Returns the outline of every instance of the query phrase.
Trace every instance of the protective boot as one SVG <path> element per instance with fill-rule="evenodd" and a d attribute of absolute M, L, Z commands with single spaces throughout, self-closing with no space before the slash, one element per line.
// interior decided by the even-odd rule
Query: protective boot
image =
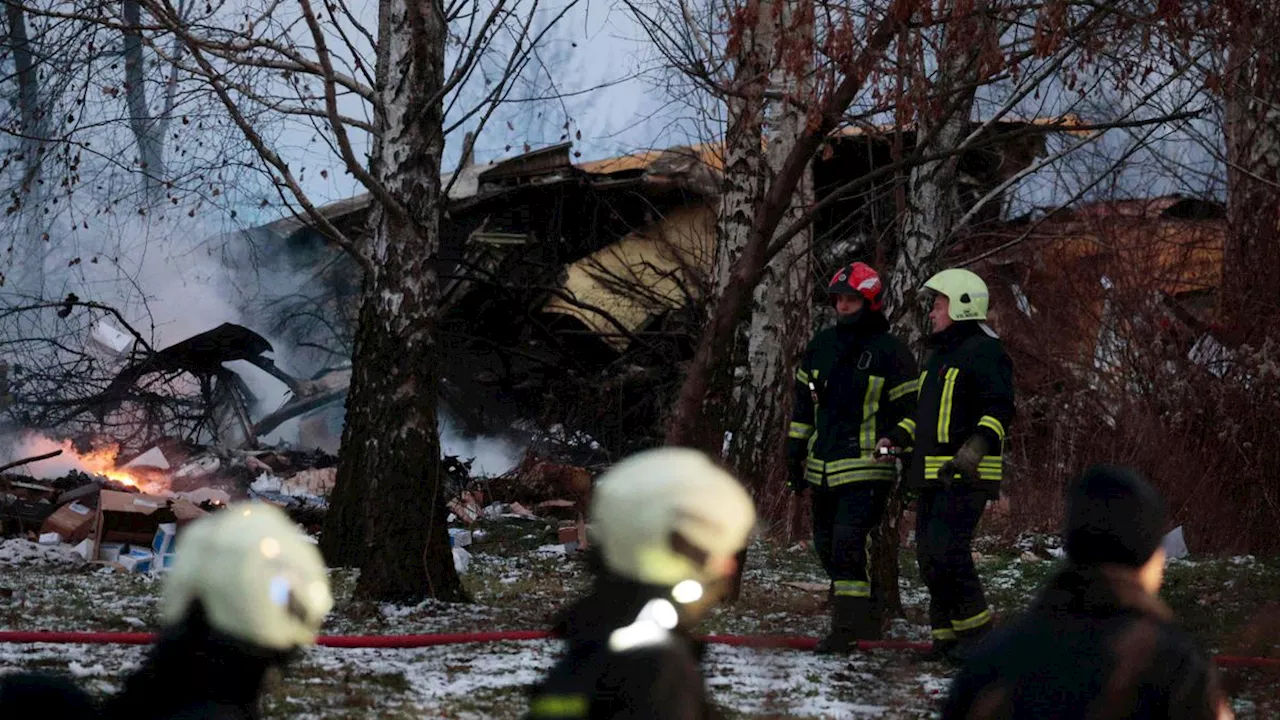
<path fill-rule="evenodd" d="M 987 634 L 993 629 L 994 624 L 990 621 L 976 628 L 957 633 L 957 639 L 955 643 L 946 653 L 946 659 L 956 665 L 965 665 L 974 655 Z"/>
<path fill-rule="evenodd" d="M 874 620 L 871 598 L 836 595 L 833 599 L 831 632 L 820 640 L 815 648 L 815 652 L 822 654 L 835 653 L 846 653 L 856 649 L 856 643 L 860 640 L 876 639 L 879 634 L 878 623 L 872 628 Z"/>
<path fill-rule="evenodd" d="M 957 646 L 958 641 L 953 631 L 948 628 L 942 630 L 943 634 L 939 635 L 939 631 L 936 627 L 933 634 L 931 650 L 926 655 L 926 660 L 937 661 L 950 661 L 951 655 Z"/>

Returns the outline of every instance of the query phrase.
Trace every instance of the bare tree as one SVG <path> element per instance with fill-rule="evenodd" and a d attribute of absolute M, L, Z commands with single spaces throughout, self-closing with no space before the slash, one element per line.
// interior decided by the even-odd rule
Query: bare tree
<path fill-rule="evenodd" d="M 779 253 L 792 253 L 815 216 L 846 196 L 890 177 L 899 217 L 894 232 L 882 238 L 864 238 L 851 250 L 888 267 L 889 311 L 899 333 L 915 343 L 923 339 L 925 314 L 916 293 L 926 277 L 944 266 L 957 241 L 975 228 L 979 217 L 999 216 L 1008 190 L 1102 139 L 1109 129 L 1169 126 L 1197 114 L 1185 105 L 1165 110 L 1157 102 L 1165 86 L 1142 88 L 1132 68 L 1143 34 L 1159 17 L 1141 3 L 1078 3 L 1055 0 L 1030 5 L 1002 2 L 919 2 L 859 3 L 856 8 L 815 3 L 814 53 L 807 57 L 792 45 L 806 33 L 790 25 L 770 41 L 768 33 L 789 12 L 803 17 L 804 4 L 743 2 L 715 5 L 710 17 L 729 18 L 722 26 L 696 21 L 700 14 L 686 2 L 639 10 L 669 64 L 701 89 L 723 100 L 727 111 L 725 199 L 721 223 L 740 229 L 741 237 L 721 230 L 714 304 L 668 425 L 667 443 L 695 445 L 719 453 L 725 430 L 736 433 L 744 429 L 725 410 L 736 378 L 748 376 L 741 358 L 730 353 L 748 332 L 768 341 L 767 324 L 751 324 L 751 318 L 768 316 L 759 300 L 762 283 L 774 281 Z M 895 150 L 892 162 L 810 199 L 804 185 L 807 168 L 835 131 L 890 121 Z M 1061 149 L 1006 175 L 988 194 L 972 195 L 961 158 L 983 155 L 1014 138 L 997 129 L 999 122 L 1040 116 L 1015 132 L 1031 135 L 1070 129 L 1076 134 Z M 900 607 L 896 591 L 898 501 L 879 534 L 881 581 L 890 608 Z M 804 121 L 793 140 L 776 143 L 778 123 L 752 127 L 768 100 L 802 109 Z M 758 386 L 779 418 L 788 392 L 776 379 Z M 1088 100 L 1091 92 L 1125 85 L 1112 107 L 1093 107 Z M 748 139 L 753 131 L 782 156 L 766 165 Z M 793 72 L 801 92 L 767 82 L 784 68 Z M 744 434 L 761 449 L 775 447 L 764 428 Z M 770 364 L 752 356 L 750 378 Z M 794 346 L 772 340 L 773 353 L 788 353 Z M 1181 76 L 1189 66 L 1175 63 L 1164 75 Z M 1052 119 L 1083 115 L 1087 107 L 1094 122 Z M 770 463 L 739 467 L 748 477 Z M 785 423 L 777 422 L 771 433 L 780 438 Z M 1094 184 L 1115 169 L 1099 169 Z M 774 43 L 761 52 L 752 42 Z M 750 192 L 735 187 L 737 177 Z"/>
<path fill-rule="evenodd" d="M 36 70 L 36 60 L 28 29 L 27 14 L 20 4 L 6 4 L 7 34 L 6 47 L 13 60 L 19 121 L 17 125 L 18 133 L 18 156 L 22 168 L 20 178 L 12 197 L 14 203 L 39 207 L 43 196 L 41 178 L 47 146 L 41 141 L 47 137 L 47 117 L 40 96 L 40 85 Z M 28 286 L 40 290 L 44 284 L 44 253 L 39 225 L 27 221 L 21 228 L 18 245 L 22 254 L 20 269 Z M 35 213 L 26 213 L 26 218 L 31 219 Z"/>
<path fill-rule="evenodd" d="M 573 3 L 551 13 L 551 22 L 535 27 L 542 15 L 538 2 L 520 8 L 505 2 L 410 3 L 405 0 L 380 0 L 376 28 L 363 27 L 349 5 L 298 0 L 291 15 L 276 2 L 237 18 L 204 18 L 194 27 L 170 0 L 143 0 L 142 6 L 158 25 L 181 38 L 188 60 L 167 57 L 208 84 L 275 178 L 279 189 L 306 219 L 355 258 L 365 273 L 338 477 L 321 545 L 331 563 L 361 566 L 359 597 L 404 601 L 425 597 L 459 601 L 464 595 L 453 566 L 445 529 L 437 422 L 440 350 L 436 336 L 439 290 L 435 264 L 445 189 L 440 186 L 446 132 L 464 124 L 481 127 L 513 90 L 514 81 L 533 61 L 538 42 Z M 340 232 L 304 191 L 299 171 L 258 131 L 253 112 L 264 110 L 311 118 L 344 167 L 374 198 L 367 243 Z M 270 68 L 288 77 L 289 98 L 240 83 L 239 74 L 247 68 Z M 359 150 L 360 137 L 368 141 L 367 155 Z"/>

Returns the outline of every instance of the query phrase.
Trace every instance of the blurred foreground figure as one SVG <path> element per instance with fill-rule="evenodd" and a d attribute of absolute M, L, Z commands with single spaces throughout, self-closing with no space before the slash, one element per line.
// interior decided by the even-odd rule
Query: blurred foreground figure
<path fill-rule="evenodd" d="M 707 718 L 711 714 L 693 640 L 686 633 L 729 589 L 735 570 L 735 555 L 745 546 L 756 518 L 752 501 L 738 481 L 696 450 L 664 448 L 639 453 L 617 465 L 597 481 L 589 515 L 599 563 L 594 589 L 566 611 L 555 630 L 567 639 L 567 652 L 532 695 L 529 718 Z"/>
<path fill-rule="evenodd" d="M 1166 519 L 1164 504 L 1158 492 L 1136 473 L 1126 468 L 1093 466 L 1068 490 L 1065 538 L 1068 566 L 1051 579 L 1027 615 L 992 633 L 954 682 L 942 718 L 996 719 L 1185 718 L 1189 720 L 1227 720 L 1232 718 L 1210 659 L 1172 621 L 1172 612 L 1157 596 L 1163 577 L 1165 554 L 1160 544 Z"/>
<path fill-rule="evenodd" d="M 165 718 L 234 720 L 259 718 L 259 699 L 267 673 L 283 666 L 304 647 L 314 644 L 320 625 L 333 604 L 325 567 L 318 550 L 280 509 L 261 503 L 239 503 L 192 523 L 180 538 L 175 562 L 165 583 L 161 609 L 164 632 L 144 664 L 127 679 L 122 693 L 108 702 L 104 710 L 108 718 L 143 720 Z"/>
<path fill-rule="evenodd" d="M 0 677 L 0 718 L 38 717 L 42 720 L 82 720 L 98 717 L 98 709 L 92 698 L 68 678 L 43 672 L 19 672 Z"/>

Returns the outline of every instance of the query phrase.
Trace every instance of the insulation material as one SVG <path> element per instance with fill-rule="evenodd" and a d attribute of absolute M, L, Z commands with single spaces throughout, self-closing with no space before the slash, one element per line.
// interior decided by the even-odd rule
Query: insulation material
<path fill-rule="evenodd" d="M 543 308 L 544 312 L 567 315 L 578 319 L 610 345 L 621 352 L 631 342 L 627 334 L 637 331 L 658 315 L 684 306 L 700 285 L 698 274 L 707 276 L 712 263 L 715 233 L 715 212 L 710 207 L 696 206 L 676 210 L 661 220 L 633 233 L 569 266 L 560 288 L 564 296 L 554 294 Z"/>

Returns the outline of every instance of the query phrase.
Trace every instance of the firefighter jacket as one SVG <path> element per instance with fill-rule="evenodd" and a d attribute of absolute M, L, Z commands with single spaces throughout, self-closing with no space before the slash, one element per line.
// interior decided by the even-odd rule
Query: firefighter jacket
<path fill-rule="evenodd" d="M 698 664 L 702 647 L 680 629 L 668 630 L 647 625 L 644 608 L 651 602 L 668 602 L 670 589 L 640 584 L 605 574 L 590 594 L 572 606 L 554 626 L 554 631 L 566 640 L 566 652 L 542 681 L 532 689 L 527 720 L 581 718 L 653 718 L 661 720 L 711 720 L 719 716 L 709 701 Z"/>
<path fill-rule="evenodd" d="M 942 713 L 942 719 L 994 720 L 1107 718 L 1213 720 L 1224 697 L 1210 659 L 1173 621 L 1168 607 L 1141 587 L 1131 569 L 1105 566 L 1068 567 L 1052 578 L 1027 614 L 992 632 L 955 680 Z"/>
<path fill-rule="evenodd" d="M 165 630 L 143 664 L 125 679 L 122 691 L 105 702 L 102 715 L 112 720 L 165 720 L 173 718 L 188 720 L 255 720 L 262 716 L 260 704 L 268 673 L 274 668 L 284 667 L 293 656 L 290 652 L 262 648 L 222 634 L 210 628 L 205 620 L 203 611 L 197 603 L 184 621 Z"/>
<path fill-rule="evenodd" d="M 903 420 L 913 417 L 917 390 L 917 363 L 903 342 L 889 333 L 888 323 L 880 312 L 864 311 L 852 322 L 842 323 L 819 332 L 808 345 L 796 373 L 794 408 L 788 438 L 788 459 L 793 465 L 805 463 L 805 477 L 811 486 L 830 488 L 863 481 L 892 481 L 896 479 L 895 463 L 875 463 L 873 452 L 878 440 Z"/>
<path fill-rule="evenodd" d="M 914 418 L 904 419 L 888 436 L 897 447 L 914 449 L 904 485 L 915 491 L 942 485 L 937 472 L 972 435 L 979 434 L 986 440 L 988 451 L 979 464 L 980 478 L 975 487 L 997 497 L 1003 473 L 1003 451 L 1007 430 L 1014 416 L 1013 367 L 1001 341 L 976 321 L 963 321 L 929 338 L 932 349 L 920 377 Z"/>

